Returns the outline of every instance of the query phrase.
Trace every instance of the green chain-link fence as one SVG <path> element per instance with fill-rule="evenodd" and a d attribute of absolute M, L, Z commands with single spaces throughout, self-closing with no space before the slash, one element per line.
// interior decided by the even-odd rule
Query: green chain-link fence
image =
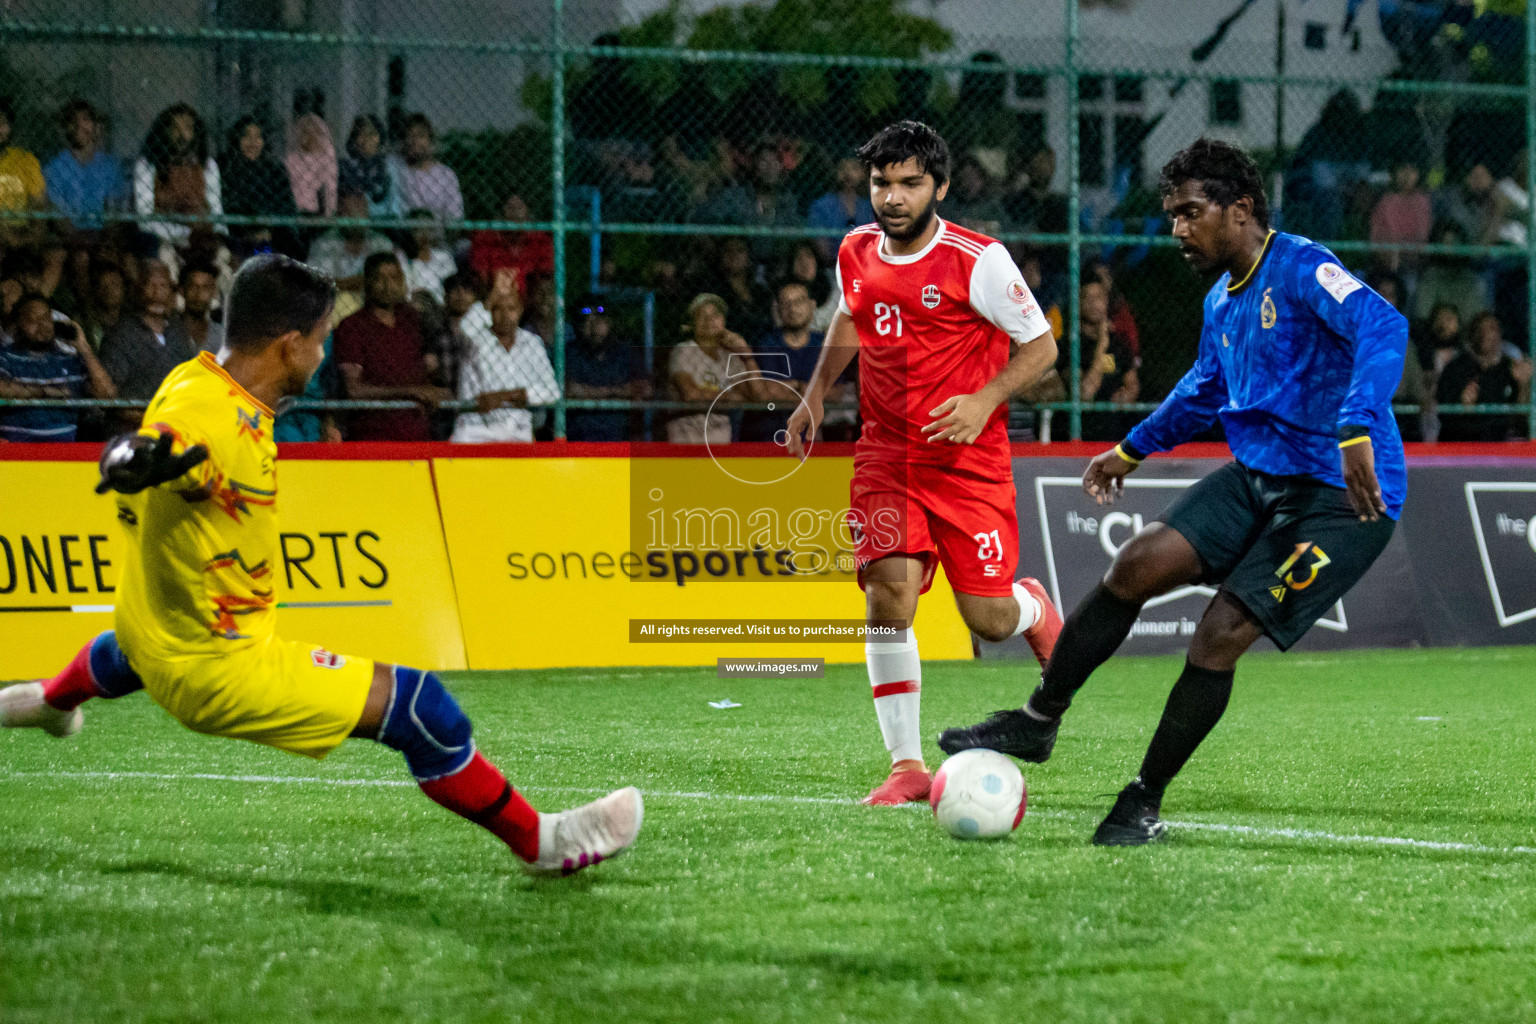
<path fill-rule="evenodd" d="M 727 300 L 727 326 L 755 346 L 782 324 L 779 285 L 801 279 L 823 325 L 835 304 L 829 264 L 848 226 L 872 219 L 851 151 L 881 125 L 908 116 L 940 128 L 956 159 L 944 216 L 1007 242 L 1062 334 L 1060 373 L 1014 403 L 1015 436 L 1113 438 L 1170 389 L 1194 357 L 1204 287 L 1171 247 L 1155 186 L 1161 163 L 1202 133 L 1242 143 L 1265 169 L 1277 225 L 1324 242 L 1410 315 L 1415 349 L 1398 400 L 1405 436 L 1449 439 L 1530 436 L 1529 351 L 1534 343 L 1529 141 L 1536 133 L 1536 42 L 1521 2 L 1442 0 L 1105 0 L 1013 5 L 846 0 L 726 3 L 441 0 L 430 5 L 351 0 L 19 1 L 0 15 L 0 92 L 13 98 L 11 144 L 38 154 L 52 203 L 40 199 L 13 149 L 0 159 L 0 206 L 10 252 L 40 251 L 85 321 L 93 315 L 91 255 L 104 267 L 158 252 L 174 263 L 273 248 L 313 258 L 349 282 L 371 248 L 406 250 L 408 283 L 441 350 L 438 382 L 451 384 L 454 317 L 471 293 L 441 286 L 455 270 L 488 302 L 515 292 L 568 396 L 549 405 L 548 433 L 666 438 L 668 417 L 690 412 L 669 372 L 692 298 L 705 291 Z M 641 384 L 592 370 L 593 320 L 605 319 Z M 98 146 L 121 176 L 91 164 L 84 125 L 94 119 Z M 1085 370 L 1101 382 L 1093 395 L 1081 389 Z"/>

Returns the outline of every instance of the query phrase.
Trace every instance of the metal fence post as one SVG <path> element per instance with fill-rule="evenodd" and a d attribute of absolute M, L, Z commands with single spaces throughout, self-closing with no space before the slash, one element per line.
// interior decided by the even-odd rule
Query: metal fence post
<path fill-rule="evenodd" d="M 1068 299 L 1069 307 L 1066 325 L 1070 355 L 1069 389 L 1070 413 L 1070 440 L 1081 440 L 1082 428 L 1080 306 L 1081 242 L 1080 209 L 1080 101 L 1077 50 L 1079 29 L 1078 14 L 1078 0 L 1066 0 L 1065 82 L 1067 93 L 1068 151 L 1067 169 L 1069 178 L 1068 211 Z"/>
<path fill-rule="evenodd" d="M 552 87 L 551 91 L 552 229 L 554 273 L 553 283 L 555 303 L 553 330 L 553 369 L 559 392 L 555 406 L 553 431 L 556 438 L 563 440 L 566 434 L 565 361 L 566 292 L 567 288 L 565 174 L 565 110 L 564 75 L 566 56 L 563 34 L 563 0 L 552 0 Z"/>
<path fill-rule="evenodd" d="M 1536 139 L 1536 11 L 1527 3 L 1525 14 L 1526 67 L 1525 128 L 1527 162 L 1526 185 L 1527 195 L 1525 260 L 1527 277 L 1526 287 L 1527 309 L 1527 347 L 1532 359 L 1536 361 L 1536 204 L 1530 201 L 1536 194 L 1536 159 L 1533 159 L 1532 146 Z M 1536 438 L 1536 400 L 1532 399 L 1527 384 L 1528 420 L 1527 437 Z"/>

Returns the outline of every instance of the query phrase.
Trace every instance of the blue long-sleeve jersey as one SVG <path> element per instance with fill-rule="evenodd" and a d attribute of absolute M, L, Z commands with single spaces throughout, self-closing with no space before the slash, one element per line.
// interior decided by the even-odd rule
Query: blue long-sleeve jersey
<path fill-rule="evenodd" d="M 1401 379 L 1407 346 L 1407 320 L 1381 297 L 1347 272 L 1328 249 L 1300 236 L 1271 232 L 1255 268 L 1239 282 L 1224 274 L 1207 294 L 1197 362 L 1158 408 L 1128 435 L 1125 448 L 1141 455 L 1168 450 L 1208 429 L 1219 415 L 1235 459 L 1251 469 L 1276 475 L 1305 476 L 1342 489 L 1340 428 L 1370 434 L 1378 480 L 1389 517 L 1398 518 L 1406 495 L 1406 469 L 1401 438 L 1391 411 L 1391 399 Z"/>

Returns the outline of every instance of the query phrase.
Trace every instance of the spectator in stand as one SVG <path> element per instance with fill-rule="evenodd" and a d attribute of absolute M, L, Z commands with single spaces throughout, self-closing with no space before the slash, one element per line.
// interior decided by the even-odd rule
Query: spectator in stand
<path fill-rule="evenodd" d="M 365 114 L 355 118 L 346 143 L 346 155 L 339 163 L 338 194 L 351 191 L 361 193 L 367 198 L 370 218 L 397 217 L 401 213 L 395 180 L 383 148 L 383 127 L 375 115 Z"/>
<path fill-rule="evenodd" d="M 38 159 L 31 152 L 11 144 L 15 115 L 14 101 L 8 96 L 0 96 L 0 213 L 45 209 L 47 202 L 46 185 Z M 0 245 L 24 245 L 42 235 L 42 221 L 0 221 Z"/>
<path fill-rule="evenodd" d="M 122 315 L 126 291 L 125 281 L 122 268 L 118 263 L 101 257 L 93 257 L 90 264 L 89 277 L 90 283 L 83 322 L 87 340 L 98 352 L 106 336 L 118 323 Z"/>
<path fill-rule="evenodd" d="M 553 240 L 547 232 L 480 230 L 472 234 L 469 258 L 470 268 L 487 287 L 493 286 L 499 273 L 510 272 L 513 284 L 525 302 L 529 299 L 529 278 L 536 275 L 553 276 Z M 500 217 L 508 222 L 526 223 L 532 220 L 531 211 L 521 195 L 514 192 L 505 197 Z"/>
<path fill-rule="evenodd" d="M 1053 148 L 1041 144 L 1025 162 L 1022 187 L 1005 197 L 1003 203 L 1006 218 L 1023 230 L 1040 233 L 1059 233 L 1068 230 L 1068 199 L 1063 195 L 1050 190 L 1056 169 L 1056 158 Z"/>
<path fill-rule="evenodd" d="M 1111 330 L 1119 335 L 1139 362 L 1140 348 L 1139 327 L 1133 311 L 1128 302 L 1116 287 L 1112 269 L 1107 262 L 1100 260 L 1090 260 L 1087 266 L 1090 276 L 1102 284 L 1109 298 L 1109 317 Z"/>
<path fill-rule="evenodd" d="M 836 170 L 837 189 L 823 195 L 810 204 L 806 221 L 812 227 L 838 229 L 845 234 L 854 227 L 873 222 L 875 218 L 870 198 L 868 176 L 857 157 L 847 156 L 838 162 Z M 823 262 L 830 264 L 835 260 L 840 238 L 822 237 L 815 240 Z"/>
<path fill-rule="evenodd" d="M 1425 388 L 1430 398 L 1423 418 L 1423 441 L 1435 442 L 1440 438 L 1441 424 L 1436 407 L 1436 396 L 1440 374 L 1453 358 L 1463 350 L 1461 321 L 1455 306 L 1443 303 L 1435 306 L 1427 320 L 1415 322 L 1411 335 L 1414 340 L 1414 353 L 1425 368 Z"/>
<path fill-rule="evenodd" d="M 798 395 L 804 395 L 825 341 L 825 332 L 813 329 L 812 323 L 816 308 L 813 298 L 803 282 L 792 278 L 782 282 L 776 291 L 775 306 L 779 327 L 760 337 L 753 350 L 753 355 L 764 376 L 765 400 L 785 396 L 781 386 L 787 386 Z M 769 411 L 749 411 L 742 413 L 741 438 L 745 441 L 773 442 L 794 408 Z M 837 395 L 829 396 L 835 401 L 844 399 L 840 384 Z"/>
<path fill-rule="evenodd" d="M 1304 134 L 1294 153 L 1286 183 L 1286 222 L 1309 237 L 1331 240 L 1342 237 L 1347 206 L 1357 185 L 1370 171 L 1364 116 L 1358 98 L 1351 89 L 1339 89 L 1327 100 L 1316 122 Z"/>
<path fill-rule="evenodd" d="M 1369 239 L 1380 246 L 1396 243 L 1423 244 L 1430 239 L 1433 214 L 1430 194 L 1420 187 L 1420 167 L 1415 163 L 1406 160 L 1397 164 L 1392 171 L 1392 188 L 1378 200 L 1372 212 Z M 1414 276 L 1422 260 L 1419 253 L 1403 253 L 1395 249 L 1378 252 L 1377 256 L 1387 270 Z"/>
<path fill-rule="evenodd" d="M 423 292 L 433 303 L 441 305 L 444 299 L 444 282 L 458 272 L 453 257 L 443 245 L 442 232 L 431 211 L 424 209 L 414 209 L 408 215 L 414 222 L 402 253 L 408 293 L 414 299 Z"/>
<path fill-rule="evenodd" d="M 836 293 L 833 274 L 822 261 L 819 247 L 815 240 L 800 240 L 792 244 L 787 263 L 782 274 L 778 275 L 780 280 L 795 280 L 804 285 L 816 308 L 811 325 L 812 330 L 826 331 L 837 308 L 840 296 Z"/>
<path fill-rule="evenodd" d="M 1527 236 L 1527 221 L 1529 214 L 1529 197 L 1526 189 L 1528 170 L 1529 150 L 1523 147 L 1515 157 L 1510 174 L 1499 180 L 1495 188 L 1495 204 L 1499 223 L 1496 234 L 1500 241 L 1513 245 L 1524 246 Z"/>
<path fill-rule="evenodd" d="M 1446 185 L 1436 190 L 1431 200 L 1436 222 L 1451 221 L 1459 227 L 1466 244 L 1487 245 L 1496 242 L 1500 220 L 1494 191 L 1495 181 L 1486 164 L 1477 162 L 1468 169 L 1460 185 Z"/>
<path fill-rule="evenodd" d="M 288 133 L 285 161 L 295 206 L 301 214 L 331 216 L 336 210 L 338 198 L 338 162 L 329 127 L 318 113 L 311 112 L 298 117 L 293 123 Z"/>
<path fill-rule="evenodd" d="M 537 274 L 529 281 L 529 300 L 527 310 L 520 325 L 539 337 L 547 350 L 553 350 L 556 300 L 553 278 Z M 564 334 L 567 347 L 575 342 L 574 326 L 566 321 Z M 493 286 L 492 292 L 499 294 L 500 290 Z"/>
<path fill-rule="evenodd" d="M 265 133 L 256 118 L 248 115 L 239 119 L 227 134 L 227 145 L 221 161 L 223 203 L 226 214 L 250 217 L 291 217 L 298 214 L 287 169 L 267 152 Z M 291 227 L 272 227 L 264 225 L 235 225 L 230 228 L 231 237 L 250 244 L 253 251 L 266 247 L 287 253 L 299 253 L 297 235 Z"/>
<path fill-rule="evenodd" d="M 764 381 L 746 343 L 739 334 L 727 328 L 728 303 L 718 295 L 704 293 L 697 296 L 689 306 L 685 340 L 673 349 L 669 363 L 669 379 L 679 399 L 689 402 L 710 403 L 729 388 L 721 403 L 768 401 L 772 393 L 771 386 Z M 702 412 L 683 414 L 667 423 L 667 441 L 680 444 L 725 444 L 731 442 L 731 420 L 724 412 Z M 733 375 L 744 375 L 734 387 L 729 383 Z"/>
<path fill-rule="evenodd" d="M 1468 407 L 1479 405 L 1521 403 L 1528 400 L 1532 365 L 1526 360 L 1515 361 L 1505 350 L 1501 327 L 1496 316 L 1489 312 L 1482 312 L 1473 317 L 1468 327 L 1468 347 L 1452 358 L 1440 375 L 1435 395 L 1441 410 L 1457 405 Z M 1524 433 L 1509 414 L 1455 414 L 1443 416 L 1439 439 L 1447 441 L 1502 441 Z"/>
<path fill-rule="evenodd" d="M 754 261 L 748 241 L 738 235 L 721 239 L 717 256 L 717 266 L 711 294 L 718 294 L 727 302 L 730 310 L 727 327 L 743 337 L 758 337 L 772 329 L 771 307 L 773 300 L 772 294 L 762 281 L 760 268 Z"/>
<path fill-rule="evenodd" d="M 332 356 L 338 366 L 343 392 L 348 399 L 379 400 L 404 399 L 418 402 L 422 408 L 407 410 L 378 410 L 353 413 L 347 436 L 352 440 L 393 441 L 430 441 L 428 410 L 453 397 L 452 393 L 429 383 L 430 367 L 417 312 L 406 302 L 404 274 L 392 250 L 372 254 L 364 261 L 365 307 L 341 321 L 335 329 Z"/>
<path fill-rule="evenodd" d="M 1438 428 L 1432 422 L 1434 415 L 1434 394 L 1424 367 L 1416 350 L 1410 347 L 1399 383 L 1393 397 L 1394 404 L 1418 404 L 1422 411 L 1418 414 L 1402 414 L 1397 417 L 1400 432 L 1405 440 L 1431 440 Z M 1400 313 L 1406 308 L 1406 291 L 1402 278 L 1395 273 L 1384 270 L 1375 270 L 1369 276 L 1365 282 Z"/>
<path fill-rule="evenodd" d="M 66 144 L 43 170 L 48 200 L 54 208 L 69 216 L 71 227 L 79 231 L 100 231 L 103 227 L 102 214 L 123 208 L 127 199 L 127 184 L 118 160 L 100 149 L 100 117 L 90 103 L 77 97 L 65 104 L 59 117 Z"/>
<path fill-rule="evenodd" d="M 1446 304 L 1453 306 L 1463 321 L 1488 308 L 1490 303 L 1486 284 L 1482 276 L 1473 271 L 1468 257 L 1436 253 L 1428 258 L 1420 274 L 1415 294 L 1414 309 L 1418 320 L 1425 320 L 1436 306 Z M 1433 234 L 1434 242 L 1441 245 L 1465 245 L 1465 235 L 1458 221 L 1449 220 L 1438 223 Z"/>
<path fill-rule="evenodd" d="M 1043 308 L 1047 322 L 1051 329 L 1053 338 L 1064 338 L 1063 314 L 1059 304 L 1047 296 L 1044 287 L 1044 271 L 1042 259 L 1038 250 L 1031 247 L 1021 250 L 1017 263 L 1026 284 Z"/>
<path fill-rule="evenodd" d="M 701 222 L 759 227 L 783 227 L 798 226 L 802 223 L 795 199 L 783 186 L 783 167 L 777 147 L 764 141 L 753 150 L 750 184 L 733 183 L 720 190 L 704 204 L 697 219 Z M 764 236 L 754 239 L 750 248 L 757 262 L 771 262 L 779 243 L 771 237 Z"/>
<path fill-rule="evenodd" d="M 960 159 L 955 171 L 953 184 L 942 206 L 947 218 L 967 228 L 989 235 L 996 235 L 1003 230 L 1004 212 L 993 181 L 980 160 L 969 154 Z"/>
<path fill-rule="evenodd" d="M 338 226 L 319 236 L 311 245 L 307 262 L 334 278 L 340 291 L 361 294 L 364 288 L 364 270 L 366 262 L 376 255 L 394 254 L 394 246 L 387 237 L 371 230 L 366 226 Z M 339 217 L 362 220 L 368 217 L 367 198 L 360 192 L 346 192 L 340 198 L 337 212 Z"/>
<path fill-rule="evenodd" d="M 507 289 L 488 298 L 489 327 L 465 317 L 468 351 L 460 373 L 458 395 L 461 400 L 476 402 L 477 411 L 460 413 L 451 440 L 458 443 L 532 442 L 534 423 L 528 405 L 546 405 L 560 399 L 559 388 L 544 347 L 538 337 L 518 326 L 523 310 L 516 290 Z"/>
<path fill-rule="evenodd" d="M 686 210 L 687 196 L 682 188 L 670 174 L 658 174 L 651 147 L 646 143 L 625 144 L 618 157 L 615 171 L 605 183 L 602 190 L 604 219 L 622 223 L 648 223 L 673 222 L 681 219 Z"/>
<path fill-rule="evenodd" d="M 222 322 L 214 320 L 214 306 L 219 294 L 219 269 L 205 259 L 184 263 L 177 281 L 182 303 L 182 318 L 187 330 L 198 350 L 217 354 L 222 347 L 224 334 Z"/>
<path fill-rule="evenodd" d="M 189 104 L 177 103 L 161 111 L 152 124 L 133 170 L 134 207 L 142 229 L 175 246 L 185 246 L 191 232 L 190 224 L 155 219 L 155 213 L 194 216 L 223 215 L 220 166 L 210 154 L 206 129 L 202 120 Z"/>
<path fill-rule="evenodd" d="M 637 370 L 634 348 L 615 339 L 611 319 L 601 296 L 587 294 L 573 308 L 572 318 L 576 325 L 577 343 L 567 350 L 565 376 L 567 399 L 622 399 L 641 400 L 651 397 L 651 381 Z M 574 441 L 624 441 L 629 439 L 630 413 L 623 411 L 596 411 L 572 410 L 567 413 L 567 439 Z"/>
<path fill-rule="evenodd" d="M 464 205 L 458 177 L 452 169 L 438 160 L 435 154 L 435 133 L 430 121 L 423 113 L 415 113 L 405 118 L 400 157 L 395 165 L 395 176 L 401 209 L 427 208 L 442 222 L 460 221 L 464 216 Z"/>
<path fill-rule="evenodd" d="M 169 268 L 160 260 L 145 261 L 136 313 L 121 318 L 102 343 L 101 360 L 123 398 L 149 400 L 171 370 L 181 363 L 196 357 L 198 350 L 180 317 L 173 312 L 174 286 Z M 135 411 L 131 416 L 136 422 L 138 415 Z"/>
<path fill-rule="evenodd" d="M 71 321 L 57 322 L 46 297 L 30 292 L 19 298 L 12 308 L 10 337 L 0 344 L 0 398 L 23 399 L 91 397 L 101 399 L 117 398 L 116 386 L 96 356 L 80 327 Z M 75 441 L 80 411 L 76 409 L 23 408 L 0 411 L 0 441 L 23 442 Z"/>
<path fill-rule="evenodd" d="M 1108 402 L 1123 406 L 1135 402 L 1139 396 L 1139 360 L 1124 337 L 1115 330 L 1109 314 L 1109 290 L 1091 270 L 1086 270 L 1080 285 L 1080 333 L 1079 355 L 1081 400 L 1085 402 Z M 1056 367 L 1025 395 L 1030 401 L 1050 402 L 1066 400 L 1071 377 L 1071 345 L 1061 344 Z M 1126 414 L 1089 412 L 1082 416 L 1083 438 L 1087 440 L 1112 440 L 1122 436 L 1134 422 Z"/>

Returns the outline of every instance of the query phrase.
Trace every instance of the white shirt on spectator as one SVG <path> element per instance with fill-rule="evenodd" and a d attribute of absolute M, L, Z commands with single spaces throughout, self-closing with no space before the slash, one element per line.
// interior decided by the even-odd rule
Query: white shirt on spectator
<path fill-rule="evenodd" d="M 155 212 L 156 169 L 147 157 L 140 156 L 133 165 L 133 194 L 135 213 L 142 218 L 152 218 Z M 221 175 L 217 161 L 210 156 L 205 163 L 203 173 L 207 213 L 212 216 L 223 215 Z M 190 236 L 191 226 L 185 223 L 176 223 L 146 219 L 140 222 L 140 229 L 179 246 L 185 244 Z M 216 230 L 224 231 L 220 225 Z"/>
<path fill-rule="evenodd" d="M 477 302 L 462 318 L 461 329 L 467 343 L 467 351 L 460 372 L 458 398 L 471 402 L 488 392 L 525 389 L 528 404 L 537 405 L 558 401 L 560 391 L 542 341 L 532 332 L 519 328 L 513 347 L 506 349 L 492 332 L 490 313 Z M 501 408 L 488 413 L 466 412 L 458 416 L 451 441 L 459 443 L 530 442 L 534 439 L 532 413 L 527 409 Z"/>
<path fill-rule="evenodd" d="M 674 348 L 669 361 L 668 378 L 681 375 L 690 379 L 699 387 L 719 392 L 728 387 L 730 374 L 729 353 L 718 346 L 713 357 L 691 339 L 681 343 Z M 678 417 L 667 423 L 667 438 L 669 442 L 683 444 L 728 444 L 731 440 L 731 426 L 729 417 L 720 413 L 698 413 Z"/>
<path fill-rule="evenodd" d="M 444 299 L 443 282 L 457 272 L 456 264 L 451 254 L 444 249 L 433 246 L 427 259 L 413 258 L 407 259 L 403 255 L 401 260 L 405 275 L 408 295 L 414 295 L 420 291 L 426 291 L 440 305 Z"/>

